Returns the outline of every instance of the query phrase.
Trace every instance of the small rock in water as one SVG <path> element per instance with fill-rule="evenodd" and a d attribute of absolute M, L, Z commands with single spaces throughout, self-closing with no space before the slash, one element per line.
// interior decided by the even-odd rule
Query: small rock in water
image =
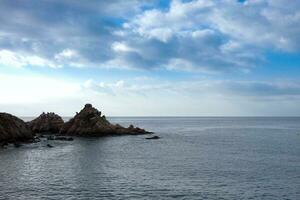
<path fill-rule="evenodd" d="M 32 142 L 35 143 L 37 143 L 41 141 L 41 139 L 37 136 L 35 136 Z"/>
<path fill-rule="evenodd" d="M 144 139 L 160 139 L 160 137 L 158 136 L 155 136 L 146 138 Z"/>
<path fill-rule="evenodd" d="M 53 148 L 53 146 L 49 144 L 47 144 L 48 149 L 49 148 Z"/>
<path fill-rule="evenodd" d="M 55 136 L 51 135 L 49 136 L 47 136 L 47 140 L 55 140 Z"/>
<path fill-rule="evenodd" d="M 22 146 L 20 143 L 14 143 L 14 147 L 18 148 Z"/>

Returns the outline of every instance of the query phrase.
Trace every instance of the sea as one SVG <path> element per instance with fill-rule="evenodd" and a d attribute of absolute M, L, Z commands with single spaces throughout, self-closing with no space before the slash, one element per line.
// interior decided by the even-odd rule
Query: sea
<path fill-rule="evenodd" d="M 127 126 L 133 124 L 153 132 L 161 138 L 157 140 L 146 140 L 146 135 L 134 136 L 125 136 L 94 138 L 74 138 L 74 141 L 44 141 L 33 144 L 27 144 L 17 148 L 11 146 L 5 149 L 0 149 L 0 199 L 25 200 L 54 200 L 59 199 L 66 200 L 121 199 L 184 199 L 188 200 L 199 199 L 235 199 L 282 200 L 286 199 L 300 200 L 300 117 L 110 117 L 109 121 Z M 47 148 L 48 142 L 54 148 Z"/>

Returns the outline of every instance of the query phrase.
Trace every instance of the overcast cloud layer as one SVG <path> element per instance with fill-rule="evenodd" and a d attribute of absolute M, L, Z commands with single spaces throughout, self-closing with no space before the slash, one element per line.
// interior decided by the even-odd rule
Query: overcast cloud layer
<path fill-rule="evenodd" d="M 253 74 L 257 68 L 263 68 L 272 72 L 269 65 L 276 62 L 268 57 L 269 53 L 280 55 L 296 55 L 296 59 L 300 57 L 300 1 L 272 0 L 249 0 L 239 1 L 231 0 L 209 1 L 205 0 L 183 1 L 179 0 L 167 1 L 152 0 L 154 1 L 122 0 L 107 1 L 37 0 L 28 1 L 20 0 L 0 0 L 0 83 L 1 93 L 6 96 L 0 98 L 0 108 L 6 110 L 13 103 L 18 105 L 38 103 L 44 105 L 52 97 L 57 99 L 76 101 L 64 114 L 69 114 L 78 105 L 88 100 L 100 105 L 105 104 L 111 114 L 122 115 L 126 110 L 118 99 L 126 99 L 127 104 L 132 101 L 132 105 L 149 105 L 153 115 L 177 114 L 163 107 L 168 105 L 182 110 L 178 114 L 191 115 L 216 115 L 247 115 L 248 110 L 237 105 L 250 105 L 257 115 L 272 114 L 299 115 L 300 82 L 292 78 L 292 74 L 274 79 L 270 77 L 256 78 Z M 99 80 L 95 77 L 102 70 L 119 70 L 119 80 Z M 72 78 L 72 80 L 60 80 L 45 72 L 38 76 L 34 69 L 47 68 Z M 86 75 L 68 75 L 69 70 L 78 69 L 83 71 L 92 69 L 93 78 Z M 40 98 L 32 98 L 33 94 L 43 90 L 35 84 L 43 80 L 48 92 L 40 94 Z M 204 108 L 213 98 L 215 102 L 212 106 L 229 107 L 219 112 Z M 270 112 L 284 102 L 288 108 L 283 112 L 278 111 Z M 149 111 L 142 108 L 132 114 L 146 116 Z M 137 72 L 142 73 L 141 77 L 130 78 L 123 75 Z M 25 93 L 24 86 L 20 81 L 26 82 L 31 89 Z M 27 75 L 14 74 L 17 69 L 25 71 Z M 260 105 L 271 101 L 267 109 L 262 109 Z M 187 77 L 174 81 L 174 77 L 183 74 Z M 177 99 L 179 102 L 168 103 L 168 98 Z M 160 78 L 152 77 L 152 72 L 157 72 Z M 251 78 L 237 78 L 251 73 Z M 200 108 L 193 113 L 192 106 Z M 292 65 L 299 67 L 299 60 Z M 238 106 L 227 105 L 227 101 Z M 158 97 L 164 98 L 159 104 Z M 104 101 L 99 101 L 99 94 Z M 286 70 L 291 69 L 287 63 Z M 11 67 L 14 72 L 8 72 Z M 117 110 L 113 105 L 119 105 Z"/>

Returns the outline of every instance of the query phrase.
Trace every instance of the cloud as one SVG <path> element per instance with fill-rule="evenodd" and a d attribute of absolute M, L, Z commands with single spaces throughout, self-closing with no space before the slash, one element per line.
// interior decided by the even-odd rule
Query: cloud
<path fill-rule="evenodd" d="M 244 44 L 251 44 L 258 48 L 273 48 L 284 51 L 298 51 L 300 47 L 299 43 L 300 39 L 299 34 L 300 29 L 299 27 L 300 11 L 299 13 L 300 3 L 294 0 L 291 4 L 287 4 L 285 0 L 272 0 L 252 1 L 248 0 L 241 3 L 237 3 L 233 1 L 224 1 L 219 7 L 214 9 L 209 18 L 210 23 L 223 34 L 228 36 L 232 39 Z"/>
<path fill-rule="evenodd" d="M 242 81 L 220 80 L 183 81 L 179 82 L 161 81 L 151 79 L 146 81 L 144 80 L 132 82 L 129 80 L 122 80 L 114 82 L 98 82 L 89 80 L 88 86 L 84 90 L 92 92 L 96 95 L 100 102 L 104 102 L 107 97 L 114 105 L 118 105 L 118 110 L 112 109 L 114 113 L 119 113 L 125 104 L 127 111 L 120 115 L 130 115 L 128 109 L 132 115 L 154 115 L 158 116 L 163 115 L 179 116 L 177 115 L 218 116 L 231 115 L 235 116 L 242 115 L 248 116 L 267 115 L 298 115 L 300 111 L 297 105 L 300 103 L 300 82 L 289 80 L 257 81 Z"/>
<path fill-rule="evenodd" d="M 287 5 L 285 1 L 278 0 L 260 1 L 246 1 L 242 2 L 234 1 L 205 1 L 203 0 L 185 1 L 173 0 L 168 9 L 164 10 L 157 8 L 147 10 L 142 13 L 137 15 L 123 25 L 122 35 L 124 40 L 140 52 L 139 56 L 143 61 L 152 60 L 158 61 L 152 63 L 154 68 L 158 66 L 170 69 L 180 69 L 183 71 L 220 72 L 225 71 L 247 71 L 253 67 L 260 65 L 264 62 L 263 51 L 276 49 L 274 50 L 289 52 L 299 50 L 300 33 L 299 12 L 300 4 L 295 2 L 291 5 Z M 151 54 L 154 48 L 157 54 Z M 137 67 L 142 62 L 137 62 Z"/>
<path fill-rule="evenodd" d="M 12 51 L 8 50 L 0 50 L 0 65 L 16 67 L 33 66 L 44 66 L 54 68 L 60 67 L 60 66 L 55 64 L 51 61 L 41 57 L 34 55 L 22 55 Z"/>
<path fill-rule="evenodd" d="M 76 50 L 68 49 L 64 49 L 63 51 L 55 55 L 54 58 L 58 60 L 66 59 L 70 59 L 78 56 L 78 52 L 77 54 Z"/>
<path fill-rule="evenodd" d="M 0 50 L 10 51 L 19 56 L 28 55 L 38 57 L 51 62 L 55 65 L 68 66 L 95 66 L 113 58 L 114 53 L 110 47 L 116 37 L 113 32 L 124 20 L 140 10 L 141 5 L 149 4 L 142 1 L 133 0 L 125 1 L 118 0 L 106 2 L 102 1 L 76 2 L 68 0 L 60 1 L 61 0 L 47 1 L 32 1 L 24 3 L 22 0 L 5 0 L 0 2 Z M 44 63 L 39 64 L 43 66 L 49 66 Z"/>
<path fill-rule="evenodd" d="M 222 80 L 210 80 L 206 79 L 199 81 L 183 81 L 177 82 L 161 81 L 150 79 L 146 84 L 144 79 L 137 79 L 133 84 L 128 81 L 121 80 L 114 82 L 107 83 L 103 82 L 96 83 L 98 82 L 90 79 L 83 84 L 83 88 L 91 90 L 100 93 L 119 96 L 120 95 L 128 95 L 157 96 L 158 93 L 162 93 L 165 95 L 184 95 L 194 97 L 198 97 L 210 95 L 223 96 L 227 96 L 227 98 L 246 97 L 252 97 L 256 99 L 261 99 L 278 97 L 287 98 L 296 98 L 300 99 L 300 82 L 296 81 L 279 80 L 275 81 L 244 81 Z"/>
<path fill-rule="evenodd" d="M 89 2 L 65 0 L 23 2 L 19 0 L 2 0 L 0 4 L 0 49 L 3 54 L 9 52 L 6 58 L 1 57 L 1 62 L 9 65 L 18 67 L 32 65 L 55 67 L 95 67 L 150 70 L 155 69 L 162 69 L 182 71 L 193 71 L 205 73 L 215 73 L 231 71 L 248 71 L 264 62 L 264 52 L 269 51 L 296 52 L 300 51 L 300 11 L 300 4 L 297 0 L 287 3 L 283 0 L 210 1 L 202 0 L 185 1 L 181 0 L 172 0 L 167 8 L 159 7 L 157 1 L 139 1 L 135 0 L 123 1 L 89 1 Z"/>
<path fill-rule="evenodd" d="M 114 42 L 111 47 L 113 51 L 121 53 L 119 52 L 135 52 L 136 50 L 128 46 L 126 43 L 122 42 Z"/>
<path fill-rule="evenodd" d="M 299 81 L 286 80 L 256 81 L 211 80 L 207 79 L 191 81 L 163 81 L 158 79 L 138 78 L 133 81 L 128 79 L 108 82 L 94 80 L 90 79 L 85 81 L 72 81 L 54 77 L 48 77 L 31 74 L 24 76 L 20 75 L 0 74 L 0 89 L 1 93 L 0 106 L 1 111 L 9 112 L 21 116 L 26 116 L 37 115 L 44 111 L 53 111 L 65 116 L 71 116 L 87 102 L 92 103 L 107 115 L 157 115 L 171 115 L 175 116 L 182 115 L 195 115 L 208 116 L 215 115 L 295 115 L 299 114 L 300 92 L 300 85 Z"/>

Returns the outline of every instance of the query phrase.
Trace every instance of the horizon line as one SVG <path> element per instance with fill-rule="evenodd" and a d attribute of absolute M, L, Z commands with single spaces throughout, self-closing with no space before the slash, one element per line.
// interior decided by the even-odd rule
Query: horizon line
<path fill-rule="evenodd" d="M 118 115 L 112 116 L 104 115 L 109 118 L 112 117 L 120 117 L 135 118 L 139 118 L 137 117 L 143 118 L 157 118 L 161 117 L 162 118 L 166 117 L 173 118 L 210 118 L 227 117 L 233 118 L 236 117 L 246 117 L 244 118 L 251 117 L 288 117 L 300 117 L 300 115 L 282 115 L 284 116 L 276 115 L 248 115 L 250 116 L 243 115 L 237 116 L 239 115 L 227 115 L 229 116 L 224 115 L 216 116 L 218 115 L 212 116 L 205 116 L 195 115 L 191 116 L 185 115 L 177 115 L 179 116 L 173 115 L 165 115 L 157 116 L 159 115 L 147 116 L 139 115 L 133 116 L 135 115 L 129 116 Z M 31 118 L 36 116 L 19 116 L 17 117 L 24 118 Z M 68 117 L 69 118 L 75 117 L 73 116 L 60 116 L 66 118 Z"/>

